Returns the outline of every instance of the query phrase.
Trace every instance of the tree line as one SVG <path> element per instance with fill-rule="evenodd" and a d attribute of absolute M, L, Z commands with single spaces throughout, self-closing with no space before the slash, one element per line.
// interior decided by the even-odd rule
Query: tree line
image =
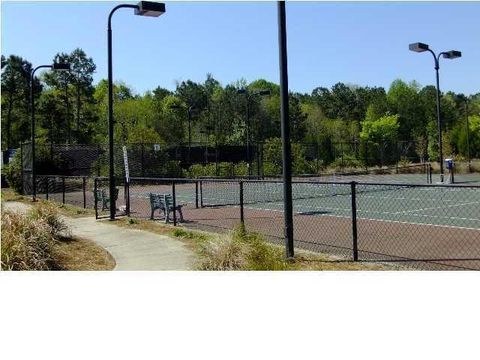
<path fill-rule="evenodd" d="M 159 87 L 138 95 L 122 81 L 114 84 L 114 102 L 115 138 L 117 143 L 156 143 L 166 146 L 187 145 L 190 140 L 213 145 L 243 144 L 264 142 L 280 137 L 280 90 L 277 84 L 261 79 L 248 83 L 243 79 L 224 86 L 209 73 L 204 82 L 184 81 L 177 83 L 175 91 Z M 300 144 L 314 144 L 324 150 L 334 143 L 353 143 L 368 142 L 376 144 L 394 143 L 400 141 L 415 141 L 418 158 L 435 160 L 437 156 L 436 90 L 434 86 L 420 86 L 416 81 L 407 83 L 399 79 L 392 82 L 388 89 L 381 87 L 364 87 L 339 82 L 330 88 L 316 87 L 310 94 L 290 92 L 289 101 L 292 142 Z M 68 53 L 59 53 L 52 60 L 56 62 L 71 62 L 71 72 L 45 71 L 34 79 L 38 142 L 101 144 L 108 140 L 107 106 L 108 102 L 108 88 L 106 79 L 93 84 L 93 75 L 96 69 L 94 61 L 80 48 Z M 19 143 L 30 140 L 30 74 L 33 66 L 28 60 L 16 55 L 2 56 L 1 67 L 2 149 L 17 148 Z M 443 123 L 444 152 L 446 156 L 467 157 L 467 133 L 469 134 L 470 157 L 480 157 L 480 93 L 467 96 L 449 91 L 441 94 L 441 116 Z M 467 132 L 466 116 L 470 125 Z"/>

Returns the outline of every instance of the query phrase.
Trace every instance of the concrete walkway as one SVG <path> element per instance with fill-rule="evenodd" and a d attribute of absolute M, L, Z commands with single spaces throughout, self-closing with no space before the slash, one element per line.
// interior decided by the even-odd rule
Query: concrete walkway
<path fill-rule="evenodd" d="M 63 217 L 71 230 L 73 236 L 91 240 L 105 249 L 112 255 L 116 262 L 116 266 L 113 270 L 193 270 L 193 253 L 181 242 L 166 236 L 160 235 L 145 231 L 140 230 L 128 229 L 110 224 L 106 224 L 96 220 L 91 217 L 77 218 Z M 2 210 L 9 210 L 13 211 L 26 212 L 31 206 L 20 202 L 2 202 Z"/>

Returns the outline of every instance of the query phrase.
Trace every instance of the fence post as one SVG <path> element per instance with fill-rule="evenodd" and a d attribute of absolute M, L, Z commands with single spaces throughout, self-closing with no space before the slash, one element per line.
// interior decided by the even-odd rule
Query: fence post
<path fill-rule="evenodd" d="M 198 191 L 199 191 L 198 186 L 198 181 L 195 181 L 195 206 L 198 210 L 199 206 L 198 199 L 199 194 Z"/>
<path fill-rule="evenodd" d="M 24 183 L 25 179 L 24 174 L 24 168 L 23 151 L 23 144 L 24 143 L 20 142 L 20 149 L 21 167 L 21 179 L 22 177 L 21 186 L 21 194 L 24 195 Z"/>
<path fill-rule="evenodd" d="M 175 227 L 177 225 L 176 212 L 176 196 L 175 185 L 175 181 L 172 181 L 172 191 L 173 209 L 173 223 Z"/>
<path fill-rule="evenodd" d="M 47 175 L 46 180 L 46 191 L 45 189 L 46 195 L 46 200 L 49 200 L 49 178 Z"/>
<path fill-rule="evenodd" d="M 82 179 L 82 183 L 83 199 L 83 208 L 86 209 L 86 179 L 84 176 Z"/>
<path fill-rule="evenodd" d="M 240 207 L 240 220 L 243 226 L 244 224 L 244 185 L 243 181 L 241 181 L 240 180 L 239 185 Z"/>
<path fill-rule="evenodd" d="M 204 207 L 203 200 L 203 182 L 201 179 L 199 183 L 200 187 L 200 207 L 202 208 Z"/>
<path fill-rule="evenodd" d="M 94 178 L 94 202 L 95 214 L 95 218 L 98 219 L 98 215 L 97 200 L 97 178 Z"/>
<path fill-rule="evenodd" d="M 141 147 L 141 171 L 142 177 L 145 177 L 144 164 L 144 145 L 142 142 Z"/>
<path fill-rule="evenodd" d="M 429 162 L 428 169 L 429 167 L 429 183 L 432 184 L 433 184 L 432 174 L 433 172 L 432 166 Z"/>
<path fill-rule="evenodd" d="M 65 177 L 62 177 L 62 203 L 65 204 Z"/>
<path fill-rule="evenodd" d="M 351 189 L 352 211 L 352 233 L 353 247 L 352 245 L 353 251 L 353 259 L 354 261 L 358 261 L 358 247 L 357 226 L 357 220 L 356 199 L 356 182 L 352 180 L 351 185 Z"/>
<path fill-rule="evenodd" d="M 130 182 L 129 184 L 130 178 L 125 178 L 125 185 L 124 189 L 125 195 L 126 209 L 125 211 L 127 216 L 130 216 L 130 186 L 129 188 Z"/>

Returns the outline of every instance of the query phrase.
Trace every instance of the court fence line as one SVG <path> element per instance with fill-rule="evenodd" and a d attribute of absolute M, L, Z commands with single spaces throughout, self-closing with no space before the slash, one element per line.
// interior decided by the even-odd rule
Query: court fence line
<path fill-rule="evenodd" d="M 295 213 L 294 230 L 296 248 L 317 252 L 328 253 L 356 261 L 372 261 L 401 263 L 414 268 L 437 269 L 480 269 L 480 186 L 475 185 L 364 183 L 353 181 L 339 182 L 303 180 L 293 182 L 293 192 Z M 187 221 L 181 225 L 203 229 L 228 230 L 240 222 L 247 230 L 260 233 L 273 242 L 282 243 L 282 225 L 283 213 L 281 180 L 150 178 L 132 177 L 127 182 L 125 178 L 117 178 L 117 215 L 148 220 L 152 214 L 149 194 L 171 194 L 174 208 L 182 206 Z M 37 179 L 38 197 L 56 202 L 94 209 L 96 219 L 108 218 L 109 179 L 105 177 L 39 175 Z M 178 227 L 177 212 L 173 211 L 171 222 Z"/>

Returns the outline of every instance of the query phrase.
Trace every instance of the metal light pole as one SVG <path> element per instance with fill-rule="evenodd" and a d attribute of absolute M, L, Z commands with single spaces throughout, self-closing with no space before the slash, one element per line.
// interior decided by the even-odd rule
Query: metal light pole
<path fill-rule="evenodd" d="M 135 15 L 154 17 L 157 17 L 165 13 L 165 4 L 145 1 L 141 1 L 137 5 L 127 4 L 122 4 L 118 5 L 112 9 L 108 17 L 108 27 L 107 31 L 108 43 L 108 113 L 109 135 L 109 185 L 110 201 L 110 220 L 114 220 L 116 209 L 115 188 L 114 161 L 114 130 L 113 107 L 113 95 L 112 52 L 112 39 L 111 18 L 115 11 L 121 8 L 131 8 L 135 10 Z"/>
<path fill-rule="evenodd" d="M 468 108 L 468 98 L 466 97 L 464 98 L 465 104 L 465 115 L 466 125 L 467 145 L 467 154 L 468 164 L 468 168 L 469 174 L 471 171 L 471 162 L 470 149 L 469 130 Z"/>
<path fill-rule="evenodd" d="M 440 56 L 449 59 L 454 59 L 462 56 L 460 51 L 453 50 L 446 52 L 442 52 L 437 55 L 431 50 L 427 44 L 422 43 L 418 42 L 419 43 L 413 43 L 409 45 L 409 50 L 416 52 L 422 52 L 429 51 L 433 55 L 435 67 L 436 75 L 436 102 L 437 122 L 438 140 L 439 152 L 440 174 L 440 182 L 443 183 L 444 181 L 443 150 L 442 141 L 442 128 L 440 110 L 440 100 L 439 77 L 439 62 Z"/>
<path fill-rule="evenodd" d="M 292 185 L 291 147 L 290 140 L 289 108 L 287 52 L 286 18 L 285 1 L 277 1 L 278 17 L 278 30 L 280 77 L 281 123 L 281 128 L 283 151 L 283 176 L 284 208 L 285 235 L 286 255 L 287 258 L 292 258 L 294 254 L 293 227 Z"/>
<path fill-rule="evenodd" d="M 191 121 L 192 111 L 194 108 L 193 106 L 189 106 L 188 111 L 187 109 L 188 117 L 188 160 L 187 160 L 190 166 L 191 142 Z"/>
<path fill-rule="evenodd" d="M 48 68 L 54 70 L 70 70 L 70 63 L 55 63 L 51 65 L 41 65 L 37 67 L 31 72 L 30 77 L 30 96 L 31 118 L 31 145 L 32 167 L 32 201 L 35 202 L 36 200 L 36 177 L 35 140 L 35 112 L 34 89 L 34 75 L 36 71 L 42 68 Z M 23 183 L 23 177 L 22 180 Z"/>

